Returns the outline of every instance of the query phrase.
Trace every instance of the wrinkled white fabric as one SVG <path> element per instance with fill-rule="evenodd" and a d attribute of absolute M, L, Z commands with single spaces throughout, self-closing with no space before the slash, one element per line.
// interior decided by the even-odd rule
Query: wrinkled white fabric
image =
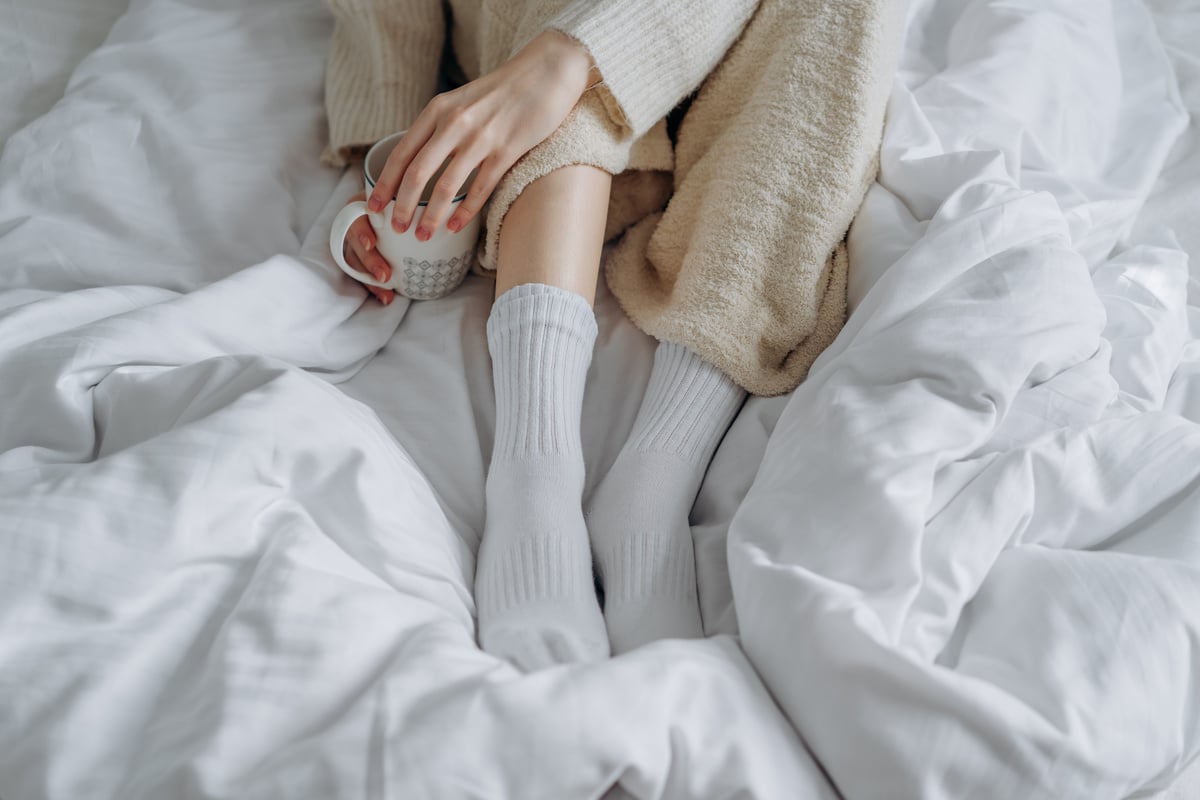
<path fill-rule="evenodd" d="M 492 285 L 475 278 L 446 300 L 378 307 L 341 276 L 322 251 L 327 225 L 356 182 L 321 167 L 321 75 L 329 20 L 319 0 L 105 0 L 84 13 L 60 3 L 15 0 L 1 10 L 0 97 L 0 306 L 0 796 L 69 798 L 510 797 L 601 797 L 616 780 L 633 797 L 1112 797 L 1164 789 L 1199 746 L 1195 642 L 1200 640 L 1200 438 L 1200 268 L 1184 202 L 1200 188 L 1200 136 L 1180 108 L 1200 110 L 1199 25 L 1185 0 L 1155 0 L 1153 19 L 1136 3 L 913 1 L 906 55 L 891 103 L 881 174 L 852 232 L 853 313 L 846 331 L 794 397 L 749 400 L 720 447 L 692 514 L 701 602 L 710 641 L 659 643 L 608 661 L 523 675 L 475 647 L 471 589 L 494 421 L 485 327 Z M 655 349 L 600 290 L 598 343 L 582 408 L 587 498 L 620 449 L 640 406 Z"/>
<path fill-rule="evenodd" d="M 1139 5 L 1039 3 L 925 5 L 915 9 L 909 50 L 890 105 L 879 176 L 852 231 L 852 315 L 845 331 L 782 410 L 753 484 L 729 527 L 728 555 L 737 619 L 746 652 L 841 793 L 848 797 L 1122 797 L 1168 780 L 1200 751 L 1200 715 L 1194 706 L 1200 595 L 1200 425 L 1159 412 L 1186 340 L 1186 258 L 1170 234 L 1122 243 L 1186 119 L 1163 53 L 1149 50 L 1154 21 Z"/>

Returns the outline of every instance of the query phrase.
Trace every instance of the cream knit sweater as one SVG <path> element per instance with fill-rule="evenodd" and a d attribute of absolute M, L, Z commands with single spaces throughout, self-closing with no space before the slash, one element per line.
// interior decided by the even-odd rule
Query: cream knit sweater
<path fill-rule="evenodd" d="M 587 45 L 605 83 L 584 95 L 558 131 L 519 160 L 497 189 L 490 204 L 480 263 L 486 269 L 494 265 L 500 227 L 509 206 L 530 182 L 566 164 L 591 164 L 615 174 L 607 233 L 625 233 L 605 267 L 610 287 L 634 323 L 657 338 L 685 345 L 755 394 L 777 394 L 793 389 L 844 323 L 847 262 L 842 239 L 875 171 L 883 114 L 898 51 L 904 3 L 889 0 L 450 0 L 446 9 L 436 0 L 329 0 L 336 20 L 325 85 L 330 132 L 326 161 L 340 165 L 386 134 L 407 127 L 435 92 L 442 49 L 448 33 L 455 57 L 468 80 L 492 70 L 542 30 L 557 28 Z M 662 119 L 699 86 L 699 92 L 680 126 L 674 150 Z"/>

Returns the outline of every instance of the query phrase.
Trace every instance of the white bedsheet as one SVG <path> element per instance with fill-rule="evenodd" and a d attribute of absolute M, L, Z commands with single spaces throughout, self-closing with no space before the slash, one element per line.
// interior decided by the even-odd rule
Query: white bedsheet
<path fill-rule="evenodd" d="M 1087 4 L 942 1 L 913 2 L 908 47 L 890 110 L 880 176 L 852 232 L 853 314 L 845 332 L 793 397 L 750 401 L 724 441 L 693 512 L 708 641 L 660 643 L 602 664 L 522 675 L 474 647 L 470 589 L 493 422 L 484 326 L 490 285 L 474 278 L 450 299 L 381 309 L 337 273 L 321 249 L 329 218 L 356 182 L 319 166 L 321 69 L 329 21 L 318 0 L 105 0 L 84 16 L 62 4 L 9 1 L 0 35 L 5 144 L 0 159 L 0 797 L 600 797 L 616 780 L 634 797 L 1119 797 L 1164 789 L 1200 748 L 1200 304 L 1194 216 L 1174 200 L 1200 195 L 1200 76 L 1192 49 L 1200 24 L 1186 2 Z M 615 455 L 637 409 L 653 349 L 601 291 L 601 336 L 583 412 L 590 487 Z"/>

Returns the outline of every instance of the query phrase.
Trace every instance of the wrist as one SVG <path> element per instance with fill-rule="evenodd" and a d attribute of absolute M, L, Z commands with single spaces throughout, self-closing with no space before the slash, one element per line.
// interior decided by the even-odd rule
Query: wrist
<path fill-rule="evenodd" d="M 547 29 L 537 36 L 531 43 L 538 51 L 553 74 L 569 87 L 575 97 L 581 96 L 586 90 L 601 80 L 593 61 L 590 51 L 583 43 L 563 32 L 556 29 Z"/>

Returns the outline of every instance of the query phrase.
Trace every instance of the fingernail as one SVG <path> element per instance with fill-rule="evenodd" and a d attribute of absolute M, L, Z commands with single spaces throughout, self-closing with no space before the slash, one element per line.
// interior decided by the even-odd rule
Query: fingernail
<path fill-rule="evenodd" d="M 404 233 L 407 229 L 407 224 L 397 219 L 393 219 L 392 224 L 394 230 L 399 233 Z"/>
<path fill-rule="evenodd" d="M 416 236 L 419 241 L 425 241 L 429 239 L 431 235 L 427 228 L 422 226 L 417 229 Z"/>
<path fill-rule="evenodd" d="M 381 302 L 386 306 L 392 302 L 393 296 L 385 294 L 381 296 Z"/>
<path fill-rule="evenodd" d="M 386 282 L 386 278 L 384 276 L 384 271 L 380 268 L 376 268 L 372 270 L 372 275 L 378 280 L 382 282 Z"/>
<path fill-rule="evenodd" d="M 371 243 L 369 237 L 365 235 L 360 235 L 359 240 L 361 245 L 365 251 L 369 251 L 371 247 Z"/>
<path fill-rule="evenodd" d="M 368 210 L 375 212 L 381 210 L 384 205 L 380 199 L 375 196 L 371 196 L 368 201 Z"/>
<path fill-rule="evenodd" d="M 447 224 L 447 228 L 452 232 L 456 233 L 460 231 L 462 224 L 460 220 L 456 217 L 452 217 Z"/>

